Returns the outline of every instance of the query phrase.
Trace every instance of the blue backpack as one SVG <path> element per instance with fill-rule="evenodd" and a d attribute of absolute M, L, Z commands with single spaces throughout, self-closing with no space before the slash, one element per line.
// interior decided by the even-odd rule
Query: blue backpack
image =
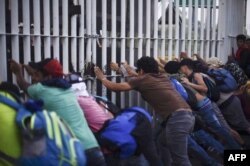
<path fill-rule="evenodd" d="M 133 107 L 124 110 L 114 119 L 111 120 L 106 123 L 103 129 L 99 132 L 97 137 L 98 141 L 102 147 L 106 148 L 111 151 L 119 158 L 127 158 L 135 154 L 137 149 L 137 144 L 135 139 L 132 134 L 132 133 L 136 126 L 137 125 L 136 116 L 138 114 L 144 115 L 151 123 L 152 119 L 147 111 L 142 108 L 138 107 Z"/>
<path fill-rule="evenodd" d="M 229 71 L 228 71 L 225 69 L 219 68 L 221 69 L 212 69 L 208 70 L 207 74 L 215 80 L 216 85 L 221 92 L 228 93 L 233 91 L 237 89 L 238 86 L 236 81 Z"/>
<path fill-rule="evenodd" d="M 188 99 L 188 93 L 187 92 L 180 82 L 173 78 L 170 78 L 170 80 L 172 84 L 174 87 L 183 98 L 186 102 Z"/>
<path fill-rule="evenodd" d="M 74 136 L 67 124 L 63 122 L 55 112 L 48 112 L 41 109 L 42 103 L 37 101 L 30 100 L 23 105 L 13 101 L 1 95 L 0 96 L 0 102 L 5 104 L 17 110 L 16 122 L 21 131 L 22 135 L 22 153 L 20 158 L 16 162 L 21 166 L 45 166 L 43 165 L 56 166 L 60 165 L 63 166 L 82 166 L 86 164 L 86 160 L 83 147 L 79 140 Z"/>

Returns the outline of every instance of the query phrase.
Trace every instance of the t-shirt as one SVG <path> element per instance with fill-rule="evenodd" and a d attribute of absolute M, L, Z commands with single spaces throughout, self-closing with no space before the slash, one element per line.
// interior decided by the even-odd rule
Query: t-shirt
<path fill-rule="evenodd" d="M 108 120 L 113 119 L 113 115 L 105 109 L 104 109 L 94 100 L 92 96 L 79 96 L 78 99 L 78 101 L 81 107 L 84 112 L 84 114 L 89 126 L 93 132 L 97 132 L 103 127 L 104 123 Z"/>
<path fill-rule="evenodd" d="M 41 83 L 37 83 L 30 86 L 27 91 L 28 91 L 29 96 L 34 99 L 40 99 L 44 101 L 44 109 L 55 112 L 63 119 L 67 122 L 76 136 L 82 143 L 85 149 L 89 149 L 91 148 L 98 147 L 98 144 L 93 134 L 89 128 L 83 113 L 80 106 L 79 105 L 76 97 L 72 90 L 73 89 L 65 89 L 47 86 L 42 85 Z"/>
<path fill-rule="evenodd" d="M 128 82 L 132 88 L 140 92 L 143 99 L 147 101 L 155 110 L 158 114 L 164 118 L 166 118 L 173 112 L 179 109 L 187 109 L 191 108 L 189 106 L 173 87 L 171 82 L 167 76 L 167 75 L 163 74 L 159 74 L 147 73 L 147 74 L 135 78 L 128 81 Z"/>
<path fill-rule="evenodd" d="M 0 141 L 0 151 L 5 153 L 5 154 L 14 158 L 16 158 L 20 157 L 21 153 L 21 140 L 19 130 L 16 124 L 15 117 L 16 119 L 16 110 L 4 104 L 0 103 L 0 134 L 1 132 Z M 15 101 L 15 100 L 11 95 L 6 92 L 0 91 L 0 94 L 10 99 L 11 100 Z M 0 165 L 4 165 L 9 166 L 13 164 L 8 163 L 0 158 Z"/>

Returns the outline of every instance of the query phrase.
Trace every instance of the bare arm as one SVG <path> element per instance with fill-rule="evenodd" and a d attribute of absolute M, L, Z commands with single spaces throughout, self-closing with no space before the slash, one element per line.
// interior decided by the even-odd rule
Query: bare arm
<path fill-rule="evenodd" d="M 22 71 L 22 66 L 15 61 L 14 60 L 10 60 L 10 67 L 11 71 L 15 74 L 17 83 L 20 88 L 26 92 L 27 92 L 27 90 L 30 85 L 31 84 L 27 82 L 24 78 Z"/>
<path fill-rule="evenodd" d="M 97 67 L 95 68 L 95 72 L 97 79 L 99 79 L 107 89 L 114 91 L 125 91 L 132 90 L 132 87 L 127 83 L 126 82 L 122 83 L 115 83 L 110 81 L 106 78 L 101 70 Z"/>
<path fill-rule="evenodd" d="M 182 78 L 182 82 L 190 86 L 196 90 L 200 92 L 206 93 L 208 89 L 203 79 L 201 74 L 197 73 L 195 73 L 194 78 L 197 83 L 197 84 L 191 82 L 186 78 Z"/>

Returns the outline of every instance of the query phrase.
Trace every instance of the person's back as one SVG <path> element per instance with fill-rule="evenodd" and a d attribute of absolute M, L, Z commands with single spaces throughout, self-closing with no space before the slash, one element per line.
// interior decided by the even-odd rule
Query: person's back
<path fill-rule="evenodd" d="M 17 159 L 21 154 L 21 142 L 19 130 L 16 124 L 15 117 L 16 119 L 16 110 L 0 102 L 0 131 L 1 135 L 0 140 L 0 152 L 12 158 Z M 2 89 L 2 85 L 1 83 L 0 94 L 0 95 L 12 100 L 15 101 L 17 100 L 11 94 L 6 91 L 6 88 Z M 0 165 L 12 166 L 10 165 L 13 165 L 0 157 Z"/>
<path fill-rule="evenodd" d="M 98 147 L 98 145 L 94 137 L 94 136 L 90 130 L 79 105 L 74 94 L 71 89 L 65 89 L 53 87 L 45 86 L 40 83 L 38 83 L 33 85 L 28 88 L 28 93 L 32 99 L 42 99 L 44 102 L 44 108 L 49 111 L 54 111 L 61 117 L 69 124 L 79 140 L 83 143 L 85 149 L 93 148 L 94 147 Z"/>
<path fill-rule="evenodd" d="M 177 92 L 172 85 L 172 84 L 167 75 L 161 74 L 156 74 L 148 73 L 135 79 L 130 80 L 129 83 L 132 87 L 139 91 L 144 99 L 151 104 L 158 113 L 165 118 L 170 114 L 176 110 L 181 109 L 179 108 L 189 109 L 188 105 L 184 100 Z"/>

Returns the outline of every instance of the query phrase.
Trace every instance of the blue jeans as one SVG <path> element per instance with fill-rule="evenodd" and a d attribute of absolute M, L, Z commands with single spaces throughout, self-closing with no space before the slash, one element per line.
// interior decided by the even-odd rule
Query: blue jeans
<path fill-rule="evenodd" d="M 191 136 L 198 144 L 207 149 L 212 148 L 215 152 L 221 156 L 223 156 L 224 152 L 224 146 L 208 133 L 203 130 L 198 130 L 194 132 L 191 135 Z"/>
<path fill-rule="evenodd" d="M 225 129 L 220 123 L 214 112 L 213 107 L 210 100 L 207 98 L 206 98 L 203 100 L 198 102 L 197 107 L 197 114 L 199 114 L 207 125 L 218 135 L 222 137 L 225 142 L 226 146 L 226 148 L 231 149 L 238 149 L 242 148 L 240 146 L 233 138 L 230 134 L 228 130 Z"/>
<path fill-rule="evenodd" d="M 188 141 L 188 137 L 191 132 L 192 132 L 194 124 L 195 119 L 191 111 L 176 111 L 171 114 L 166 124 L 165 131 L 165 139 L 166 147 L 170 155 L 171 156 L 163 156 L 165 159 L 172 162 L 171 165 L 175 166 L 191 166 L 191 164 L 189 160 L 187 149 Z"/>
<path fill-rule="evenodd" d="M 191 152 L 196 156 L 194 157 L 197 157 L 202 164 L 202 165 L 209 166 L 215 166 L 219 165 L 214 159 L 210 157 L 204 149 L 198 144 L 197 143 L 190 135 L 188 138 L 188 147 Z"/>

